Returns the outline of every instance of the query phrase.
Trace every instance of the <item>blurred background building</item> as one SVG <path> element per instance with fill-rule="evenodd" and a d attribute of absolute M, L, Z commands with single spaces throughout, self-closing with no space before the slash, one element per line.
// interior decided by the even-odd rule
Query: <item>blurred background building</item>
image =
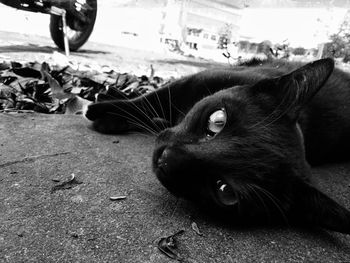
<path fill-rule="evenodd" d="M 165 6 L 165 8 L 162 14 L 163 19 L 161 20 L 160 37 L 162 42 L 171 41 L 179 41 L 180 45 L 186 44 L 189 48 L 197 50 L 203 48 L 210 49 L 214 49 L 218 47 L 218 43 L 221 36 L 226 33 L 227 41 L 237 40 L 239 29 L 239 24 L 241 19 L 242 1 L 207 0 L 167 0 Z"/>

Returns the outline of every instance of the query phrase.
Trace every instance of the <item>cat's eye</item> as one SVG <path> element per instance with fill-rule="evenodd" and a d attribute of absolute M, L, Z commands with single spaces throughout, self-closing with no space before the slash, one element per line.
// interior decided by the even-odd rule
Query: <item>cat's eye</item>
<path fill-rule="evenodd" d="M 219 109 L 221 110 L 217 110 L 210 115 L 208 119 L 207 128 L 207 138 L 212 138 L 216 136 L 217 134 L 221 132 L 226 124 L 227 120 L 227 115 L 225 109 Z"/>

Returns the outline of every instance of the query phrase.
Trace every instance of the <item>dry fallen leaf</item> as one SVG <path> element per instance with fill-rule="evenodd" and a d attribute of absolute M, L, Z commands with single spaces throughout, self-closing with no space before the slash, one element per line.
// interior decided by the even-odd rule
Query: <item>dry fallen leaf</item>
<path fill-rule="evenodd" d="M 44 76 L 47 78 L 49 85 L 51 89 L 51 93 L 53 98 L 55 98 L 59 100 L 69 99 L 74 97 L 77 95 L 65 92 L 58 82 L 58 81 L 53 78 L 52 77 L 50 74 L 44 71 L 43 72 Z"/>
<path fill-rule="evenodd" d="M 199 229 L 197 224 L 196 224 L 194 221 L 191 225 L 192 228 L 195 233 L 201 236 L 204 234 L 202 233 L 201 233 Z"/>
<path fill-rule="evenodd" d="M 158 249 L 164 254 L 170 258 L 180 261 L 181 261 L 184 259 L 175 251 L 177 247 L 177 242 L 175 238 L 175 236 L 176 236 L 183 233 L 184 231 L 185 230 L 181 230 L 176 233 L 167 237 L 161 238 L 158 243 Z"/>
<path fill-rule="evenodd" d="M 12 69 L 14 73 L 22 77 L 27 78 L 35 78 L 39 79 L 41 78 L 41 74 L 40 71 L 34 69 L 29 67 L 23 67 L 21 68 L 14 68 Z"/>
<path fill-rule="evenodd" d="M 66 181 L 63 182 L 52 187 L 51 189 L 51 193 L 53 193 L 59 190 L 64 190 L 73 188 L 78 185 L 84 183 L 81 181 L 77 180 L 74 173 L 72 173 L 71 176 L 71 178 Z"/>
<path fill-rule="evenodd" d="M 69 99 L 67 103 L 66 110 L 65 114 L 81 114 L 83 113 L 83 109 L 87 107 L 88 105 L 92 103 L 92 102 L 82 98 L 78 96 L 74 96 L 76 97 Z"/>
<path fill-rule="evenodd" d="M 139 77 L 132 74 L 124 73 L 119 73 L 112 68 L 107 66 L 88 65 L 84 66 L 67 60 L 65 56 L 55 52 L 52 59 L 53 63 L 26 62 L 20 63 L 14 61 L 0 63 L 0 110 L 11 110 L 15 112 L 22 110 L 29 110 L 42 113 L 55 113 L 80 114 L 82 106 L 94 101 L 98 94 L 98 101 L 114 99 L 131 99 L 153 91 L 166 84 L 163 79 L 154 75 L 154 70 L 151 65 L 151 76 L 143 75 Z"/>
<path fill-rule="evenodd" d="M 111 196 L 110 199 L 112 201 L 116 201 L 126 199 L 126 196 Z"/>

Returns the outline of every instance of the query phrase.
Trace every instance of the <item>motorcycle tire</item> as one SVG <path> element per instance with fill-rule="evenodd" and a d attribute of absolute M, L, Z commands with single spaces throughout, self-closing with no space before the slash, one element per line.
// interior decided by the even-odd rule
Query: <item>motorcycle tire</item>
<path fill-rule="evenodd" d="M 89 22 L 84 25 L 80 30 L 76 30 L 72 29 L 69 25 L 71 23 L 67 23 L 68 30 L 71 31 L 71 34 L 67 34 L 68 38 L 69 47 L 70 51 L 75 51 L 85 44 L 90 36 L 93 30 L 96 19 L 97 13 L 97 0 L 87 0 L 87 2 L 91 8 L 91 11 L 89 11 Z M 63 50 L 65 49 L 64 42 L 63 25 L 61 16 L 51 15 L 50 22 L 50 33 L 52 39 L 59 49 Z M 72 21 L 73 18 L 67 14 L 67 21 Z"/>

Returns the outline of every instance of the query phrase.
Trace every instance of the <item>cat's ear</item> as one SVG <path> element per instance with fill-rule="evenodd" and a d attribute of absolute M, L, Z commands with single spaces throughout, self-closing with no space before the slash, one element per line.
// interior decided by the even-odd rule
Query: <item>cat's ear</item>
<path fill-rule="evenodd" d="M 327 59 L 323 59 L 307 64 L 300 68 L 290 73 L 277 78 L 262 81 L 255 86 L 255 91 L 272 96 L 274 99 L 274 105 L 280 112 L 289 116 L 293 120 L 297 119 L 303 106 L 307 104 L 321 88 L 333 71 L 334 67 L 334 61 L 328 58 Z"/>
<path fill-rule="evenodd" d="M 297 185 L 298 190 L 294 208 L 292 210 L 292 216 L 297 222 L 301 223 L 305 223 L 312 226 L 318 226 L 329 230 L 343 233 L 350 234 L 350 212 L 345 208 L 323 193 L 317 189 L 315 187 L 301 181 L 298 186 Z"/>

